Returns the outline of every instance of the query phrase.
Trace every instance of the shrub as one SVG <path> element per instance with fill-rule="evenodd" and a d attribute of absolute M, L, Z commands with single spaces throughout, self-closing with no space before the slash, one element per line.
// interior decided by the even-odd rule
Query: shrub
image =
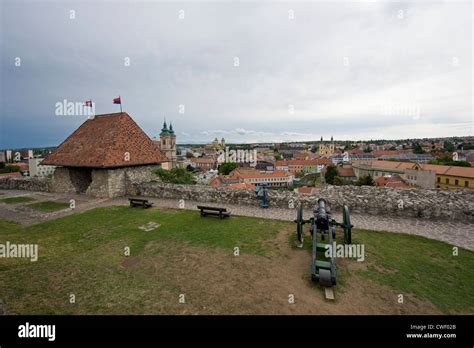
<path fill-rule="evenodd" d="M 152 172 L 157 175 L 158 175 L 163 182 L 177 184 L 187 184 L 192 185 L 196 183 L 195 179 L 193 174 L 184 168 L 172 168 L 171 170 L 167 170 L 160 168 Z"/>

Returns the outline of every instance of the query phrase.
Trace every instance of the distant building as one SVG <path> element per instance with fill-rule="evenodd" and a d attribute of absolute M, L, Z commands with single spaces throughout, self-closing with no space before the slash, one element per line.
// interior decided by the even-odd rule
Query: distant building
<path fill-rule="evenodd" d="M 167 126 L 166 121 L 164 121 L 162 130 L 161 128 L 159 145 L 158 146 L 161 151 L 168 160 L 162 163 L 162 167 L 165 169 L 169 169 L 173 168 L 177 166 L 176 136 L 172 125 L 170 122 L 169 130 Z"/>
<path fill-rule="evenodd" d="M 29 170 L 28 163 L 22 162 L 14 162 L 9 164 L 12 166 L 14 166 L 19 168 L 21 173 L 26 176 L 27 175 Z"/>
<path fill-rule="evenodd" d="M 380 186 L 398 188 L 408 188 L 411 186 L 405 182 L 400 176 L 384 176 L 378 178 L 374 180 L 374 182 L 376 186 Z"/>
<path fill-rule="evenodd" d="M 217 167 L 217 160 L 211 157 L 197 157 L 195 158 L 191 158 L 190 160 L 195 168 L 201 170 L 207 171 L 211 169 L 216 169 Z"/>
<path fill-rule="evenodd" d="M 349 151 L 347 155 L 343 154 L 339 154 L 331 156 L 331 159 L 333 164 L 350 163 L 356 161 L 364 161 L 375 160 L 376 158 L 370 153 L 364 153 L 366 152 L 358 153 L 360 152 L 354 153 L 349 153 Z"/>
<path fill-rule="evenodd" d="M 338 176 L 342 179 L 344 183 L 348 184 L 353 183 L 357 180 L 357 178 L 353 169 L 352 166 L 344 166 L 342 167 L 338 166 L 337 168 Z"/>
<path fill-rule="evenodd" d="M 328 155 L 332 155 L 335 151 L 335 144 L 331 143 L 332 144 L 320 144 L 319 147 L 318 153 L 323 156 Z"/>
<path fill-rule="evenodd" d="M 255 168 L 256 170 L 265 171 L 273 171 L 275 168 L 275 166 L 273 162 L 264 160 L 258 160 L 256 165 Z"/>
<path fill-rule="evenodd" d="M 353 162 L 353 167 L 357 177 L 364 175 L 370 175 L 375 179 L 382 176 L 399 176 L 410 185 L 426 188 L 456 189 L 467 188 L 474 189 L 474 168 L 470 167 L 462 167 L 441 165 L 423 164 L 404 162 L 384 161 L 380 161 L 357 162 Z"/>
<path fill-rule="evenodd" d="M 43 177 L 47 177 L 54 174 L 54 172 L 56 168 L 56 166 L 46 165 L 40 165 L 44 158 L 30 158 L 28 161 L 29 175 L 32 176 Z"/>
<path fill-rule="evenodd" d="M 216 170 L 211 169 L 210 171 L 204 172 L 199 173 L 196 177 L 196 180 L 198 184 L 208 185 L 218 174 L 218 171 Z"/>
<path fill-rule="evenodd" d="M 331 164 L 331 160 L 323 158 L 319 159 L 311 160 L 281 160 L 275 162 L 275 170 L 285 170 L 294 173 L 302 172 L 305 173 L 318 173 L 326 166 Z"/>
<path fill-rule="evenodd" d="M 409 152 L 402 152 L 404 153 L 392 154 L 385 154 L 380 156 L 380 159 L 387 160 L 391 159 L 401 161 L 409 161 L 421 163 L 426 163 L 431 160 L 433 160 L 433 156 L 432 155 L 428 153 L 422 154 L 416 154 Z"/>
<path fill-rule="evenodd" d="M 237 168 L 228 175 L 228 179 L 236 179 L 239 183 L 250 184 L 254 185 L 262 183 L 267 183 L 271 187 L 278 187 L 287 186 L 292 184 L 294 178 L 293 174 L 287 171 L 278 170 L 272 171 L 241 170 Z"/>
<path fill-rule="evenodd" d="M 338 166 L 336 167 L 338 175 L 342 180 L 344 184 L 350 184 L 354 183 L 357 179 L 357 178 L 353 169 L 351 165 L 346 165 L 342 166 Z M 321 182 L 325 184 L 325 175 L 327 168 L 324 168 L 321 172 Z"/>
<path fill-rule="evenodd" d="M 206 149 L 211 149 L 215 151 L 224 150 L 225 150 L 226 145 L 225 144 L 225 139 L 223 138 L 222 137 L 220 143 L 216 136 L 216 138 L 210 143 L 211 144 L 206 145 Z"/>

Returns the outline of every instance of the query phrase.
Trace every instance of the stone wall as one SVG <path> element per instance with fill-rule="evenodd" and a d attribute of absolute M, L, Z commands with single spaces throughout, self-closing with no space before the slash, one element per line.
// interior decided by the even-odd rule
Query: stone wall
<path fill-rule="evenodd" d="M 137 166 L 132 167 L 109 169 L 94 169 L 72 168 L 57 168 L 53 176 L 52 189 L 54 192 L 75 193 L 84 193 L 88 195 L 96 197 L 109 198 L 118 197 L 126 195 L 129 186 L 141 182 L 147 182 L 157 178 L 151 171 L 159 167 L 156 166 Z"/>
<path fill-rule="evenodd" d="M 360 186 L 332 186 L 328 185 L 315 190 L 314 194 L 300 194 L 288 191 L 269 190 L 269 200 L 270 206 L 288 208 L 291 201 L 296 206 L 300 201 L 308 208 L 312 207 L 319 197 L 325 198 L 329 203 L 333 211 L 340 212 L 342 205 L 348 205 L 352 213 L 360 213 L 378 215 L 385 215 L 405 217 L 454 219 L 474 222 L 474 190 L 445 190 L 399 189 L 380 187 Z M 154 167 L 147 166 L 143 167 L 127 168 L 109 170 L 97 170 L 92 172 L 93 180 L 87 192 L 97 197 L 112 197 L 137 195 L 169 199 L 180 199 L 221 204 L 240 204 L 258 207 L 260 202 L 255 199 L 255 193 L 250 190 L 242 190 L 195 185 L 175 185 L 153 181 L 156 177 L 151 171 Z M 12 189 L 49 192 L 53 192 L 53 180 L 46 178 L 24 177 L 0 177 L 0 189 Z M 60 175 L 64 175 L 64 190 L 68 189 L 66 173 L 60 170 L 56 172 Z"/>
<path fill-rule="evenodd" d="M 327 186 L 317 189 L 314 194 L 300 194 L 288 191 L 269 190 L 269 205 L 288 209 L 290 201 L 296 206 L 301 201 L 305 207 L 312 207 L 316 202 L 318 198 L 325 198 L 329 203 L 333 211 L 340 212 L 343 205 L 347 205 L 352 213 L 360 213 L 376 215 L 406 216 L 421 218 L 429 218 L 458 219 L 474 221 L 474 191 L 468 190 L 447 191 L 443 190 L 398 189 L 381 187 L 361 186 Z M 258 207 L 259 203 L 255 198 L 255 192 L 248 190 L 240 190 L 224 188 L 215 188 L 207 186 L 175 185 L 156 182 L 148 182 L 134 185 L 127 192 L 132 195 L 140 195 L 159 198 L 193 200 L 194 201 L 226 204 L 243 204 Z"/>
<path fill-rule="evenodd" d="M 50 178 L 30 177 L 0 177 L 0 189 L 7 190 L 22 190 L 44 192 L 50 192 L 52 189 L 52 181 Z"/>
<path fill-rule="evenodd" d="M 80 169 L 60 167 L 56 169 L 52 179 L 47 178 L 27 177 L 0 177 L 0 189 L 11 189 L 33 191 L 67 193 L 84 193 L 95 197 L 110 198 L 123 196 L 127 195 L 130 187 L 142 182 L 147 182 L 156 179 L 156 175 L 152 173 L 152 170 L 157 169 L 157 166 L 137 166 L 133 167 L 110 169 L 92 169 L 87 171 Z"/>
<path fill-rule="evenodd" d="M 78 180 L 71 177 L 70 169 L 62 167 L 57 167 L 53 175 L 51 189 L 53 192 L 68 193 L 76 193 L 79 191 L 76 187 L 75 184 Z"/>

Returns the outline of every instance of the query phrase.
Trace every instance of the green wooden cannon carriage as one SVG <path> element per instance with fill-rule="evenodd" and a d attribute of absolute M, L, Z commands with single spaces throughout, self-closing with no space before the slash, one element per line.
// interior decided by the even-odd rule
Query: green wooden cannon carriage
<path fill-rule="evenodd" d="M 302 248 L 304 240 L 304 224 L 310 224 L 310 230 L 312 241 L 312 252 L 311 275 L 312 280 L 319 282 L 321 286 L 330 287 L 336 284 L 336 264 L 334 254 L 324 258 L 320 255 L 325 253 L 327 249 L 327 244 L 332 246 L 336 236 L 335 226 L 342 227 L 344 233 L 343 244 L 351 244 L 352 240 L 352 226 L 350 219 L 349 210 L 347 206 L 343 206 L 343 222 L 339 223 L 333 219 L 324 199 L 320 198 L 314 208 L 312 217 L 306 221 L 303 217 L 303 206 L 301 203 L 297 209 L 297 214 L 295 222 L 297 223 L 297 231 L 298 247 Z M 326 239 L 329 243 L 325 243 Z"/>

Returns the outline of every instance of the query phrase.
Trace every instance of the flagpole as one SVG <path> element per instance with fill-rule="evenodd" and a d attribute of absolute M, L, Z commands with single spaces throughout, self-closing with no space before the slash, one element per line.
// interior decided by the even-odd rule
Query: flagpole
<path fill-rule="evenodd" d="M 121 97 L 119 94 L 120 104 L 120 108 L 122 114 L 122 106 Z"/>

